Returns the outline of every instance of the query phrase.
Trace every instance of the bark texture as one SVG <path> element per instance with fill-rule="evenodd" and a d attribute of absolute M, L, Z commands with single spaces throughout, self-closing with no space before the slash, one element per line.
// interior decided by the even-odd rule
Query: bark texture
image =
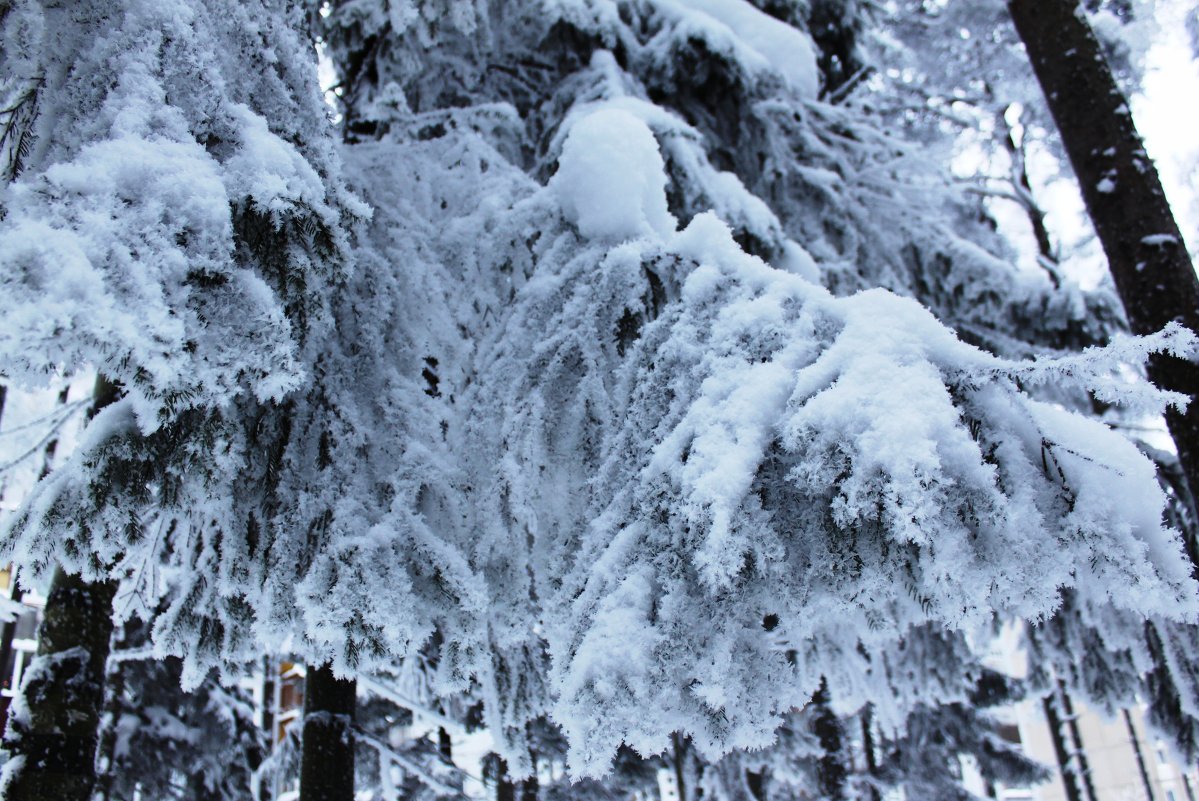
<path fill-rule="evenodd" d="M 105 668 L 112 629 L 112 601 L 117 586 L 111 582 L 93 582 L 58 571 L 46 602 L 45 617 L 39 632 L 38 658 L 33 662 L 22 685 L 21 697 L 14 705 L 5 739 L 5 747 L 12 756 L 0 795 L 8 801 L 88 801 L 96 780 L 95 759 L 104 693 Z"/>
<path fill-rule="evenodd" d="M 811 727 L 812 733 L 819 741 L 823 754 L 817 762 L 817 779 L 821 797 L 831 800 L 848 798 L 846 793 L 848 774 L 845 762 L 845 733 L 840 722 L 829 706 L 830 698 L 826 679 L 822 677 L 820 687 L 813 696 L 810 705 L 813 712 Z"/>
<path fill-rule="evenodd" d="M 318 668 L 309 666 L 306 674 L 300 774 L 300 801 L 354 801 L 354 735 L 353 730 L 356 702 L 356 681 L 335 677 L 330 666 L 326 664 Z"/>
<path fill-rule="evenodd" d="M 508 772 L 506 761 L 500 759 L 497 766 L 496 777 L 497 786 L 496 793 L 496 801 L 516 801 L 516 786 L 511 779 Z"/>
<path fill-rule="evenodd" d="M 1175 321 L 1199 332 L 1199 281 L 1153 165 L 1134 126 L 1130 111 L 1079 5 L 1071 0 L 1008 0 L 1009 9 L 1060 132 L 1089 213 L 1101 242 L 1133 333 L 1150 334 Z M 1171 410 L 1166 417 L 1191 494 L 1199 487 L 1199 403 L 1192 403 L 1186 414 Z M 1199 364 L 1169 356 L 1158 356 L 1150 362 L 1149 377 L 1156 385 L 1193 397 L 1199 394 Z M 1186 544 L 1193 565 L 1199 569 L 1199 550 L 1194 542 Z"/>
<path fill-rule="evenodd" d="M 1138 736 L 1129 710 L 1125 707 L 1122 711 L 1122 715 L 1129 737 L 1129 741 L 1133 748 L 1138 766 L 1139 773 L 1146 796 L 1147 801 L 1156 801 L 1152 783 Z"/>

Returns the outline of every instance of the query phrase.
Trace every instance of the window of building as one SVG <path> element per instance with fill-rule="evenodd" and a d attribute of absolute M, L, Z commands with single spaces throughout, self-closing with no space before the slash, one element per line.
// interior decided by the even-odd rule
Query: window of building
<path fill-rule="evenodd" d="M 996 727 L 996 732 L 1001 738 L 1010 743 L 1018 745 L 1022 742 L 1018 726 L 1010 724 L 998 724 Z"/>

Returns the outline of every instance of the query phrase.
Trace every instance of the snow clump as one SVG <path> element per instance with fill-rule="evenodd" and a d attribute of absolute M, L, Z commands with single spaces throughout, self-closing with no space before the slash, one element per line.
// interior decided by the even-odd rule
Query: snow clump
<path fill-rule="evenodd" d="M 677 223 L 668 211 L 665 190 L 667 180 L 664 163 L 656 139 L 647 124 L 629 111 L 605 105 L 576 121 L 570 129 L 563 146 L 558 169 L 549 185 L 565 216 L 585 238 L 618 242 L 641 237 L 665 237 L 674 233 Z"/>

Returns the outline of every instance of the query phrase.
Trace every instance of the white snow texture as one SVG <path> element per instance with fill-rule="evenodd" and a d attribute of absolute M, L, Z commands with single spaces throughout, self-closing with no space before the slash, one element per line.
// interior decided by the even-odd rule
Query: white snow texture
<path fill-rule="evenodd" d="M 121 385 L 124 397 L 92 418 L 77 447 L 2 525 L 0 556 L 43 578 L 59 564 L 93 578 L 119 577 L 155 609 L 154 649 L 184 657 L 189 687 L 217 666 L 232 676 L 269 648 L 362 676 L 421 674 L 430 698 L 476 693 L 514 777 L 530 772 L 528 725 L 546 716 L 566 734 L 573 776 L 603 776 L 622 743 L 651 756 L 684 732 L 704 759 L 771 746 L 781 723 L 825 684 L 838 714 L 871 707 L 880 727 L 897 730 L 920 704 L 959 691 L 967 667 L 948 677 L 934 667 L 977 659 L 995 619 L 1051 620 L 1064 606 L 1114 638 L 1138 620 L 1193 620 L 1199 598 L 1153 464 L 1122 435 L 1085 413 L 1090 396 L 1151 415 L 1187 400 L 1128 377 L 1154 352 L 1195 355 L 1195 336 L 1175 327 L 1153 337 L 1107 339 L 1101 299 L 1014 269 L 983 224 L 872 111 L 818 101 L 820 78 L 812 37 L 740 0 L 426 0 L 334 2 L 319 25 L 333 62 L 350 71 L 371 41 L 370 76 L 344 75 L 344 133 L 331 124 L 299 5 L 281 0 L 94 0 L 58 5 L 19 0 L 0 23 L 26 46 L 0 53 L 5 93 L 37 85 L 36 142 L 0 195 L 0 371 L 7 382 L 31 387 L 89 365 Z"/>

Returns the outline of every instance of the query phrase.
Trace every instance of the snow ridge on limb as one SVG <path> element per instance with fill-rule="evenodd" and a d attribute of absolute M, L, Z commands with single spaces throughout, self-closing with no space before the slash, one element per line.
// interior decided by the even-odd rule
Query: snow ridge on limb
<path fill-rule="evenodd" d="M 841 299 L 744 254 L 718 219 L 702 214 L 670 242 L 632 241 L 603 253 L 590 248 L 528 285 L 550 280 L 572 299 L 557 312 L 533 291 L 512 324 L 556 332 L 500 371 L 517 371 L 520 361 L 549 367 L 525 376 L 513 391 L 536 401 L 567 391 L 566 410 L 547 426 L 523 411 L 508 427 L 507 440 L 525 439 L 524 459 L 559 477 L 582 472 L 580 484 L 535 488 L 511 501 L 531 529 L 575 543 L 576 559 L 562 577 L 542 576 L 543 586 L 562 586 L 547 605 L 557 700 L 554 713 L 571 743 L 572 770 L 599 776 L 622 741 L 644 754 L 661 751 L 671 731 L 687 731 L 707 757 L 769 743 L 782 711 L 803 704 L 822 674 L 859 693 L 870 683 L 848 678 L 865 666 L 843 646 L 852 639 L 872 653 L 928 621 L 966 632 L 985 625 L 996 615 L 1039 619 L 1055 611 L 1061 587 L 1074 587 L 1085 603 L 1178 618 L 1199 609 L 1176 533 L 1160 524 L 1164 500 L 1151 465 L 1132 445 L 1106 427 L 1024 396 L 991 356 L 961 342 L 917 304 L 878 289 Z M 622 354 L 605 338 L 584 333 L 598 320 L 621 313 L 610 282 L 636 287 L 651 270 L 676 292 Z M 558 503 L 563 492 L 587 504 L 585 511 Z M 583 448 L 591 469 L 566 465 Z M 768 637 L 761 625 L 767 614 L 781 621 Z M 585 280 L 596 259 L 605 281 Z M 843 704 L 876 699 L 841 695 Z"/>
<path fill-rule="evenodd" d="M 680 233 L 664 238 L 630 218 L 621 241 L 570 234 L 578 213 L 567 207 L 562 235 L 543 231 L 535 272 L 518 292 L 473 397 L 488 418 L 507 411 L 498 437 L 503 487 L 510 524 L 533 537 L 534 585 L 544 601 L 557 719 L 571 743 L 572 768 L 578 775 L 601 775 L 622 742 L 647 755 L 665 749 L 671 731 L 687 731 L 707 757 L 768 744 L 784 710 L 804 704 L 820 676 L 832 676 L 842 704 L 882 701 L 851 641 L 875 655 L 927 622 L 965 632 L 985 626 L 997 615 L 1041 619 L 1056 610 L 1060 587 L 1073 587 L 1086 604 L 1179 616 L 1196 609 L 1195 587 L 1181 566 L 1178 535 L 1160 523 L 1164 501 L 1151 464 L 1129 443 L 1103 426 L 1026 396 L 1015 380 L 1057 370 L 1086 387 L 1103 386 L 1123 358 L 1142 359 L 1156 347 L 1191 349 L 1194 337 L 1172 330 L 1153 341 L 1130 340 L 1072 359 L 1021 365 L 963 343 L 915 301 L 877 289 L 842 298 L 746 254 L 717 216 L 700 214 Z M 583 194 L 641 164 L 636 159 L 571 170 L 573 191 Z M 1178 400 L 1148 390 L 1126 396 L 1144 406 Z M 761 625 L 767 615 L 779 620 L 769 637 Z"/>

